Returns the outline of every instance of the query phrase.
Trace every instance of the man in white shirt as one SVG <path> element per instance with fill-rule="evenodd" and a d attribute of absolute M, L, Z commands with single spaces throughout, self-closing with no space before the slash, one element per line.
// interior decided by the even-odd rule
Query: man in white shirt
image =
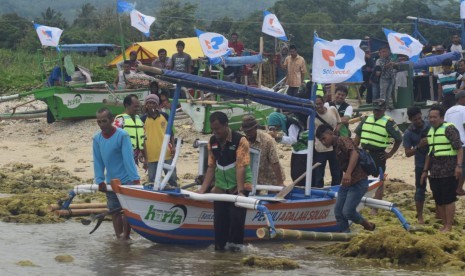
<path fill-rule="evenodd" d="M 462 147 L 465 147 L 465 90 L 461 90 L 455 94 L 456 105 L 448 109 L 445 115 L 445 121 L 449 123 L 453 123 L 458 130 L 459 130 L 460 138 L 462 142 Z M 463 188 L 465 177 L 464 171 L 463 173 L 464 164 L 462 164 L 462 175 L 458 182 L 457 191 L 457 195 L 465 195 L 465 191 Z"/>
<path fill-rule="evenodd" d="M 452 38 L 452 43 L 449 47 L 449 52 L 453 52 L 456 51 L 461 53 L 461 57 L 462 55 L 462 50 L 461 39 L 459 35 L 453 35 Z"/>

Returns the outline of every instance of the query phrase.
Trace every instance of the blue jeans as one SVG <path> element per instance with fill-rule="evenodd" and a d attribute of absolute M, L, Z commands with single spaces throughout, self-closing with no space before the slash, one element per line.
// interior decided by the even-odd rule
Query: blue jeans
<path fill-rule="evenodd" d="M 149 162 L 148 165 L 148 174 L 149 182 L 152 183 L 154 182 L 158 165 L 158 162 Z M 177 185 L 177 181 L 176 168 L 174 168 L 174 170 L 168 182 L 169 185 L 176 187 Z M 167 164 L 170 164 L 172 160 L 171 159 L 169 160 L 165 160 L 166 165 Z M 166 174 L 167 172 L 167 170 L 163 170 L 165 171 Z"/>
<path fill-rule="evenodd" d="M 392 99 L 392 95 L 394 88 L 394 79 L 390 78 L 390 79 L 381 78 L 380 81 L 380 98 L 385 100 L 386 104 L 389 106 L 391 105 Z"/>
<path fill-rule="evenodd" d="M 359 224 L 363 222 L 364 218 L 358 213 L 356 209 L 365 193 L 366 193 L 369 185 L 368 179 L 364 179 L 350 186 L 340 186 L 337 197 L 335 208 L 335 213 L 336 221 L 340 231 L 345 232 L 349 232 L 349 220 L 355 223 Z"/>

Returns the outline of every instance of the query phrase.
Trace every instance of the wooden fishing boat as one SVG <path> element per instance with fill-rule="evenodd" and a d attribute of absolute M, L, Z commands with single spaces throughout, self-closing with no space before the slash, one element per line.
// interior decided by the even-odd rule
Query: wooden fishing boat
<path fill-rule="evenodd" d="M 214 242 L 213 214 L 213 200 L 226 200 L 234 202 L 238 205 L 249 206 L 255 206 L 255 209 L 247 209 L 245 228 L 245 241 L 257 241 L 257 229 L 271 225 L 275 228 L 323 232 L 339 232 L 334 213 L 335 198 L 328 195 L 328 192 L 337 192 L 338 186 L 322 190 L 313 190 L 311 196 L 305 196 L 304 191 L 296 189 L 286 199 L 276 202 L 274 195 L 258 197 L 251 196 L 241 199 L 237 196 L 208 194 L 202 195 L 184 190 L 180 190 L 175 192 L 148 190 L 138 187 L 129 187 L 118 185 L 112 185 L 113 189 L 117 194 L 126 215 L 133 230 L 148 240 L 158 243 L 179 244 L 210 244 Z M 371 197 L 381 184 L 380 179 L 371 179 L 369 188 L 366 197 Z M 359 210 L 366 205 L 362 203 L 359 207 Z"/>
<path fill-rule="evenodd" d="M 306 173 L 306 185 L 304 189 L 291 186 L 290 193 L 275 194 L 271 193 L 263 196 L 256 196 L 258 190 L 279 191 L 283 187 L 257 184 L 259 157 L 259 151 L 251 149 L 251 168 L 253 176 L 253 188 L 249 197 L 224 194 L 200 194 L 183 189 L 168 190 L 164 189 L 179 155 L 181 142 L 177 142 L 175 155 L 171 164 L 158 167 L 153 187 L 133 186 L 122 186 L 118 179 L 112 180 L 111 189 L 116 193 L 131 226 L 135 231 L 148 240 L 159 243 L 180 244 L 211 244 L 214 240 L 213 217 L 213 201 L 226 201 L 247 209 L 245 232 L 245 241 L 257 240 L 257 229 L 265 227 L 275 237 L 277 228 L 311 231 L 338 231 L 334 211 L 334 207 L 339 186 L 330 187 L 325 189 L 311 189 L 311 168 Z M 304 113 L 310 115 L 310 122 L 314 121 L 313 103 L 311 101 L 248 87 L 171 71 L 161 70 L 140 66 L 141 70 L 160 72 L 160 79 L 179 84 L 172 102 L 176 103 L 182 86 L 191 87 L 242 98 L 249 98 L 259 103 Z M 394 207 L 392 203 L 370 198 L 382 184 L 382 178 L 370 179 L 369 187 L 366 194 L 358 208 L 366 206 L 390 210 Z M 205 142 L 199 144 L 199 175 L 203 175 L 206 169 L 207 148 Z M 71 198 L 76 194 L 98 190 L 97 184 L 77 187 L 70 193 Z M 171 132 L 171 127 L 176 109 L 172 106 L 166 134 L 163 143 L 163 147 L 167 146 Z M 310 131 L 308 147 L 313 149 L 313 132 Z M 313 153 L 310 149 L 307 159 L 308 164 L 312 164 Z M 160 161 L 165 159 L 165 150 L 161 150 Z M 162 169 L 169 170 L 162 180 Z M 404 218 L 403 223 L 407 230 L 408 225 Z"/>

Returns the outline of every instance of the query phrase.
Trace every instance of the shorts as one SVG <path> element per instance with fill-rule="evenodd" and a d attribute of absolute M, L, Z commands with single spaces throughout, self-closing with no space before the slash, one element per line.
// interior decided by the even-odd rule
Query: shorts
<path fill-rule="evenodd" d="M 110 211 L 115 209 L 117 208 L 121 208 L 121 205 L 118 199 L 116 194 L 114 192 L 108 191 L 107 193 L 106 191 L 107 202 L 107 206 Z"/>
<path fill-rule="evenodd" d="M 434 200 L 437 205 L 446 205 L 455 202 L 457 199 L 456 189 L 457 189 L 458 182 L 454 175 L 449 177 L 437 178 L 429 178 L 430 183 L 430 187 L 432 191 Z"/>
<path fill-rule="evenodd" d="M 380 149 L 378 150 L 366 150 L 370 155 L 373 159 L 373 161 L 374 161 L 378 171 L 380 167 L 384 173 L 386 173 L 386 162 L 385 158 L 383 161 L 382 157 L 385 153 L 385 149 Z M 380 174 L 378 173 L 377 175 L 373 175 L 376 177 Z"/>

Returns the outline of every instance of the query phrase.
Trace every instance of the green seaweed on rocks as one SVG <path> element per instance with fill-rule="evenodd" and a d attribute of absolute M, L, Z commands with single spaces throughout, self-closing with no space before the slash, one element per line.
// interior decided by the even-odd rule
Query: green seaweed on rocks
<path fill-rule="evenodd" d="M 359 225 L 351 225 L 351 230 L 359 233 L 351 241 L 342 243 L 332 244 L 326 247 L 325 251 L 330 254 L 334 254 L 345 257 L 376 260 L 382 266 L 393 266 L 415 265 L 425 269 L 449 271 L 465 271 L 465 241 L 462 237 L 465 220 L 463 204 L 460 200 L 456 202 L 457 212 L 455 218 L 455 223 L 452 231 L 447 233 L 438 232 L 442 224 L 435 219 L 435 205 L 430 192 L 428 191 L 423 215 L 425 221 L 425 225 L 417 225 L 413 186 L 400 182 L 386 181 L 385 200 L 395 203 L 397 207 L 412 226 L 421 230 L 414 232 L 409 232 L 405 230 L 392 212 L 378 209 L 378 215 L 370 215 L 370 208 L 365 208 L 362 212 L 363 216 L 377 225 L 375 232 L 363 231 Z"/>
<path fill-rule="evenodd" d="M 300 268 L 300 266 L 296 261 L 286 258 L 268 257 L 252 256 L 248 256 L 250 257 L 243 258 L 241 262 L 243 265 L 268 269 L 273 269 L 288 270 Z"/>
<path fill-rule="evenodd" d="M 4 222 L 25 223 L 53 223 L 65 221 L 64 219 L 57 217 L 46 208 L 51 204 L 55 204 L 61 199 L 67 198 L 68 193 L 73 186 L 81 183 L 81 179 L 71 174 L 62 168 L 57 166 L 53 166 L 38 168 L 34 168 L 33 164 L 25 163 L 10 163 L 0 168 L 0 193 L 7 193 L 7 196 L 0 198 L 0 220 Z"/>
<path fill-rule="evenodd" d="M 74 261 L 74 257 L 73 257 L 69 255 L 58 255 L 55 257 L 55 261 L 59 262 L 60 263 L 70 263 Z"/>

